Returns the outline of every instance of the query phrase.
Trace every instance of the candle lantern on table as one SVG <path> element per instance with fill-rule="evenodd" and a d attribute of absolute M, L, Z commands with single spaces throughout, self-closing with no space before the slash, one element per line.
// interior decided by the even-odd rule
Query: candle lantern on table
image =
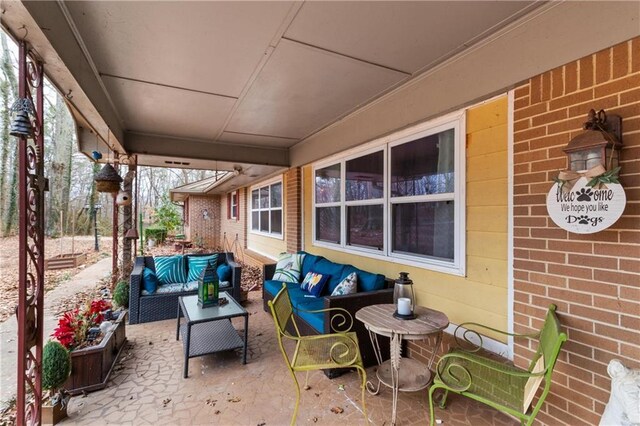
<path fill-rule="evenodd" d="M 198 280 L 198 307 L 205 308 L 211 306 L 217 306 L 219 301 L 219 280 L 216 271 L 209 261 L 200 276 Z"/>
<path fill-rule="evenodd" d="M 414 313 L 415 301 L 415 296 L 413 288 L 413 281 L 408 278 L 408 273 L 404 272 L 400 272 L 400 277 L 395 281 L 394 292 L 394 302 L 396 309 L 393 316 L 400 319 L 415 319 L 416 317 Z"/>

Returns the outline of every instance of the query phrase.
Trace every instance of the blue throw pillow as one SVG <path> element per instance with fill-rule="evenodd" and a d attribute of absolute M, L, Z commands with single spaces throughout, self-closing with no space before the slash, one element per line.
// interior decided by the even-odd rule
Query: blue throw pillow
<path fill-rule="evenodd" d="M 221 264 L 217 269 L 217 273 L 220 281 L 230 281 L 232 274 L 232 269 L 229 265 L 225 264 Z"/>
<path fill-rule="evenodd" d="M 207 256 L 188 256 L 188 282 L 197 281 L 208 263 L 210 263 L 215 270 L 217 263 L 218 254 L 214 254 Z"/>
<path fill-rule="evenodd" d="M 180 255 L 174 256 L 159 256 L 154 258 L 156 274 L 161 284 L 184 283 L 188 280 L 187 279 L 184 262 L 184 257 Z"/>
<path fill-rule="evenodd" d="M 330 276 L 326 274 L 321 274 L 313 271 L 309 271 L 305 277 L 301 285 L 301 289 L 308 291 L 312 295 L 316 297 L 320 296 Z"/>
<path fill-rule="evenodd" d="M 145 267 L 143 271 L 143 275 L 142 280 L 143 289 L 147 291 L 150 295 L 156 292 L 157 288 L 160 284 L 155 272 L 152 269 Z"/>

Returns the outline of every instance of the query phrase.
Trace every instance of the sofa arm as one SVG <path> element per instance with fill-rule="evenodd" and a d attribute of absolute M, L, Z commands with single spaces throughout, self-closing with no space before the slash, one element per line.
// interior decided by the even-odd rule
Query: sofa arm
<path fill-rule="evenodd" d="M 269 280 L 274 276 L 276 268 L 276 264 L 264 264 L 263 267 L 263 280 L 265 281 Z"/>
<path fill-rule="evenodd" d="M 145 267 L 145 261 L 144 257 L 136 257 L 134 265 L 130 277 L 129 313 L 129 324 L 135 324 L 139 323 L 139 304 L 142 288 L 142 281 L 143 271 Z"/>
<path fill-rule="evenodd" d="M 239 304 L 241 300 L 241 287 L 242 267 L 240 264 L 234 261 L 233 256 L 228 254 L 227 257 L 227 265 L 231 267 L 232 271 L 231 278 L 232 292 L 232 296 Z"/>

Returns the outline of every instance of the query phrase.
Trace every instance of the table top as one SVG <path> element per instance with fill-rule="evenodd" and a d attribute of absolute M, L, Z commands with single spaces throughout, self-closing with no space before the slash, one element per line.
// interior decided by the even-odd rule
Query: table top
<path fill-rule="evenodd" d="M 410 320 L 406 320 L 398 319 L 392 316 L 396 308 L 395 304 L 377 304 L 364 307 L 357 311 L 355 315 L 358 320 L 364 323 L 366 327 L 374 333 L 389 336 L 393 333 L 401 335 L 403 339 L 418 339 L 443 330 L 449 325 L 449 320 L 446 314 L 442 312 L 421 306 L 416 306 L 414 310 L 417 318 Z"/>
<path fill-rule="evenodd" d="M 236 317 L 237 316 L 247 315 L 247 311 L 226 292 L 219 292 L 219 297 L 225 297 L 229 302 L 222 306 L 212 306 L 204 308 L 199 307 L 197 303 L 198 299 L 198 295 L 182 296 L 179 299 L 183 314 L 189 323 L 195 323 L 214 320 Z"/>

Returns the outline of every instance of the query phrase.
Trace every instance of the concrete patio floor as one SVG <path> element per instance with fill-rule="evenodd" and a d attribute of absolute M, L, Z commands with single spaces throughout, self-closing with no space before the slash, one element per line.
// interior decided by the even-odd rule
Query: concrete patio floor
<path fill-rule="evenodd" d="M 176 325 L 175 320 L 127 326 L 128 343 L 107 387 L 103 390 L 72 398 L 68 409 L 69 418 L 64 421 L 64 425 L 113 424 L 155 424 L 178 425 L 210 424 L 229 425 L 289 425 L 295 401 L 295 388 L 278 347 L 273 324 L 269 315 L 263 311 L 260 292 L 252 292 L 245 307 L 249 313 L 249 351 L 246 365 L 241 364 L 241 351 L 214 354 L 189 360 L 189 377 L 184 380 L 182 342 L 175 341 Z M 303 390 L 297 424 L 364 424 L 358 377 L 354 371 L 332 380 L 320 372 L 312 372 L 309 377 L 310 390 Z M 446 411 L 436 408 L 436 417 L 446 425 L 515 425 L 520 423 L 494 410 L 467 399 L 451 394 Z M 411 393 L 400 393 L 397 424 L 401 425 L 426 424 L 428 420 L 428 397 L 426 391 Z M 378 396 L 366 395 L 367 414 L 372 425 L 391 424 L 391 391 L 384 388 Z M 370 379 L 375 377 L 375 368 L 369 368 L 367 372 Z M 338 415 L 331 411 L 337 406 L 344 411 Z M 233 322 L 237 329 L 242 329 L 242 320 Z M 304 375 L 299 375 L 299 381 L 304 385 Z"/>

